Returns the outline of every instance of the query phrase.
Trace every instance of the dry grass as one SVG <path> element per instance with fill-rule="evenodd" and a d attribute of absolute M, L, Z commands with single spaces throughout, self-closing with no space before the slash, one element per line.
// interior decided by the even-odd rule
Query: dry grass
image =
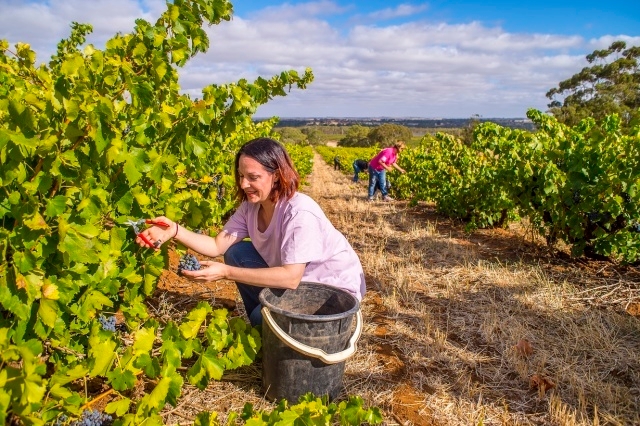
<path fill-rule="evenodd" d="M 366 202 L 366 184 L 355 184 L 323 163 L 318 158 L 306 192 L 320 203 L 329 218 L 347 237 L 360 256 L 367 278 L 368 291 L 362 305 L 366 323 L 357 354 L 346 363 L 345 394 L 362 396 L 368 404 L 381 407 L 388 424 L 419 425 L 621 425 L 640 424 L 640 320 L 624 311 L 640 303 L 640 275 L 634 267 L 623 268 L 607 263 L 572 260 L 562 253 L 552 253 L 525 236 L 521 229 L 479 231 L 471 235 L 464 234 L 461 226 L 435 214 L 429 204 L 410 209 L 405 203 Z M 261 397 L 259 363 L 251 367 L 229 374 L 203 392 L 188 389 L 179 408 L 165 411 L 165 421 L 179 423 L 203 408 L 220 412 L 240 411 L 245 401 L 260 409 L 273 407 Z M 525 357 L 514 347 L 521 338 L 530 341 L 534 352 Z M 540 379 L 554 385 L 549 391 L 539 387 Z"/>

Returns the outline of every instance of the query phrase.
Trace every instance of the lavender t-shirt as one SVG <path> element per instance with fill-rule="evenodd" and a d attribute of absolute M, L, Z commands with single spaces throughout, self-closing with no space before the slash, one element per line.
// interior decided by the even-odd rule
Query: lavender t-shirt
<path fill-rule="evenodd" d="M 369 164 L 371 168 L 377 171 L 381 171 L 385 168 L 381 165 L 381 161 L 382 162 L 389 166 L 395 163 L 397 159 L 397 156 L 394 147 L 390 147 L 382 150 L 372 159 Z"/>
<path fill-rule="evenodd" d="M 260 205 L 243 202 L 221 231 L 242 238 L 250 237 L 255 248 L 270 267 L 292 264 L 306 264 L 302 280 L 330 285 L 346 290 L 361 300 L 366 290 L 364 275 L 358 256 L 344 236 L 331 224 L 318 204 L 306 194 L 297 193 L 289 200 L 281 200 L 277 202 L 272 220 L 263 234 L 258 229 L 258 213 Z"/>

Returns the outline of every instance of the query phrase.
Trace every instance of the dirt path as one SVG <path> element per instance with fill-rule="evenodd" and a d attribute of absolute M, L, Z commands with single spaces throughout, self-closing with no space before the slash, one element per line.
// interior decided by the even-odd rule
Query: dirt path
<path fill-rule="evenodd" d="M 640 275 L 635 268 L 622 269 L 605 263 L 570 260 L 561 254 L 550 255 L 545 247 L 525 236 L 520 229 L 478 231 L 470 235 L 463 233 L 463 226 L 437 215 L 429 204 L 409 207 L 406 202 L 366 202 L 366 183 L 353 184 L 348 176 L 336 171 L 316 156 L 314 170 L 302 191 L 313 197 L 358 253 L 365 271 L 368 291 L 362 302 L 365 324 L 356 355 L 346 362 L 344 395 L 360 395 L 368 405 L 380 406 L 388 425 L 549 424 L 640 424 L 640 321 L 627 313 L 640 298 Z M 166 422 L 179 422 L 194 416 L 199 406 L 218 411 L 222 416 L 230 410 L 241 411 L 243 403 L 250 402 L 257 408 L 273 407 L 261 397 L 260 363 L 225 375 L 221 382 L 212 383 L 204 393 L 187 387 L 182 406 L 164 417 Z M 153 309 L 160 315 L 171 316 L 203 299 L 243 314 L 234 285 L 226 281 L 195 286 L 170 272 L 163 277 Z M 533 352 L 524 356 L 515 346 L 521 338 L 532 342 Z M 607 293 L 618 287 L 615 299 Z M 540 382 L 545 384 L 553 389 L 541 389 Z M 549 382 L 532 381 L 537 376 Z"/>
<path fill-rule="evenodd" d="M 355 184 L 347 176 L 335 171 L 316 155 L 313 173 L 309 180 L 309 187 L 302 190 L 318 202 L 337 228 L 344 233 L 360 256 L 366 274 L 367 292 L 362 303 L 366 326 L 360 342 L 358 355 L 348 362 L 345 380 L 345 395 L 369 395 L 369 402 L 382 408 L 389 423 L 422 425 L 435 424 L 430 415 L 431 409 L 427 406 L 422 386 L 416 387 L 408 377 L 418 372 L 410 368 L 403 353 L 403 341 L 409 337 L 393 331 L 396 312 L 384 303 L 385 294 L 384 287 L 393 285 L 387 275 L 386 266 L 391 266 L 390 259 L 399 254 L 385 250 L 395 244 L 384 234 L 384 229 L 403 232 L 411 224 L 400 219 L 407 213 L 406 203 L 366 202 L 367 195 L 366 180 Z M 416 267 L 421 268 L 418 261 Z"/>

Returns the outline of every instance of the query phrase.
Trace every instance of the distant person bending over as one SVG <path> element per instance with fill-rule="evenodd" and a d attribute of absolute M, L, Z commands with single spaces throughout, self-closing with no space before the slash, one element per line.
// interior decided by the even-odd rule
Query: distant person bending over
<path fill-rule="evenodd" d="M 353 163 L 354 174 L 353 181 L 357 183 L 359 180 L 359 173 L 362 172 L 368 172 L 368 168 L 369 164 L 368 162 L 362 159 L 356 159 Z"/>
<path fill-rule="evenodd" d="M 403 174 L 406 171 L 396 164 L 400 152 L 405 149 L 405 145 L 403 141 L 398 141 L 392 146 L 382 150 L 369 161 L 369 177 L 368 200 L 373 202 L 374 198 L 375 190 L 379 189 L 382 195 L 382 201 L 392 201 L 393 199 L 388 196 L 387 181 L 386 172 L 391 172 L 394 168 Z"/>
<path fill-rule="evenodd" d="M 151 246 L 139 237 L 135 240 L 140 246 L 155 247 L 173 238 L 192 250 L 212 258 L 224 254 L 224 263 L 212 261 L 200 261 L 204 268 L 196 271 L 182 271 L 183 275 L 197 281 L 214 281 L 224 279 L 235 281 L 251 324 L 256 325 L 262 322 L 261 307 L 258 296 L 262 288 L 296 289 L 301 281 L 317 282 L 346 290 L 360 301 L 366 290 L 363 269 L 357 255 L 345 237 L 333 226 L 317 203 L 307 195 L 298 192 L 299 177 L 287 152 L 279 142 L 269 138 L 258 138 L 243 144 L 235 158 L 236 193 L 241 204 L 216 237 L 194 233 L 161 216 L 155 220 L 169 223 L 168 227 L 151 226 L 142 232 Z"/>
<path fill-rule="evenodd" d="M 334 170 L 342 170 L 342 167 L 341 160 L 340 156 L 335 156 L 334 159 Z"/>

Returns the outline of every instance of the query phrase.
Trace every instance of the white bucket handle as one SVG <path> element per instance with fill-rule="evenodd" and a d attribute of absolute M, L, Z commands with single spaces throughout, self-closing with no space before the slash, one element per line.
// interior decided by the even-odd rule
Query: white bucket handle
<path fill-rule="evenodd" d="M 265 305 L 261 310 L 263 318 L 277 337 L 290 348 L 307 356 L 319 359 L 326 364 L 334 364 L 345 361 L 355 353 L 356 349 L 356 344 L 360 337 L 362 330 L 362 314 L 360 308 L 356 313 L 356 327 L 354 333 L 349 342 L 349 346 L 344 350 L 340 352 L 332 354 L 328 354 L 322 350 L 304 344 L 294 339 L 282 330 L 273 319 L 269 310 Z"/>

